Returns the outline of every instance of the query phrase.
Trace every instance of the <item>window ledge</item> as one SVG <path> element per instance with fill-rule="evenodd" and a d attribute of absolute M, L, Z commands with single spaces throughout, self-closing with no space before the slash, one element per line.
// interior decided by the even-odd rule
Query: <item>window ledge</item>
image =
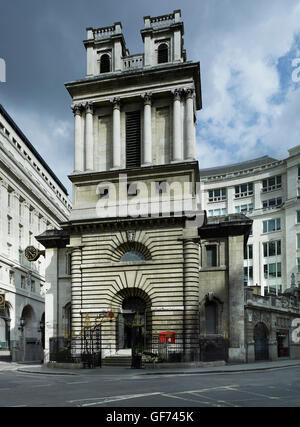
<path fill-rule="evenodd" d="M 223 265 L 222 266 L 210 267 L 200 267 L 199 271 L 201 272 L 206 271 L 206 272 L 211 271 L 226 271 L 227 269 L 227 267 Z"/>

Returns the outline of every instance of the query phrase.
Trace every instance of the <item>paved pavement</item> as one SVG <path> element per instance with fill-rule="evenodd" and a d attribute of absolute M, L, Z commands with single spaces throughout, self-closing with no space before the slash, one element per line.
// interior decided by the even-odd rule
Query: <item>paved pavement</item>
<path fill-rule="evenodd" d="M 111 374 L 128 376 L 133 375 L 158 375 L 191 374 L 224 373 L 241 372 L 278 369 L 295 366 L 300 366 L 300 359 L 291 360 L 287 360 L 258 362 L 247 364 L 229 364 L 221 366 L 212 366 L 193 368 L 182 368 L 177 366 L 176 368 L 144 369 L 136 369 L 117 367 L 107 367 L 91 369 L 72 369 L 50 368 L 47 367 L 42 364 L 30 364 L 7 362 L 0 362 L 0 371 L 16 371 L 28 373 L 55 375 L 100 375 L 98 376 Z"/>

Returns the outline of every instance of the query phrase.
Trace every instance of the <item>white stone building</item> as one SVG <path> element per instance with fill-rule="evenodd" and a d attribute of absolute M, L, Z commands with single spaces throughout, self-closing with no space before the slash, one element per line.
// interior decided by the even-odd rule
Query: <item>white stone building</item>
<path fill-rule="evenodd" d="M 200 169 L 200 178 L 203 195 L 202 199 L 203 209 L 207 210 L 208 217 L 242 212 L 253 220 L 253 226 L 244 255 L 244 278 L 248 285 L 261 286 L 262 296 L 267 292 L 278 293 L 290 287 L 292 282 L 299 286 L 300 282 L 300 146 L 289 149 L 289 155 L 286 159 L 278 160 L 266 156 L 241 163 L 208 169 Z"/>
<path fill-rule="evenodd" d="M 87 38 L 84 42 L 87 52 L 87 73 L 84 78 L 65 84 L 71 97 L 74 116 L 74 170 L 69 176 L 72 183 L 73 205 L 69 220 L 61 224 L 61 230 L 47 230 L 36 237 L 46 250 L 46 305 L 45 362 L 86 360 L 87 355 L 94 357 L 96 351 L 106 358 L 132 355 L 137 347 L 160 351 L 162 334 L 172 332 L 174 340 L 170 357 L 185 361 L 198 360 L 206 352 L 199 345 L 200 334 L 204 345 L 208 333 L 216 336 L 226 347 L 228 339 L 228 356 L 231 361 L 245 361 L 244 318 L 243 248 L 253 222 L 241 214 L 233 215 L 219 223 L 206 222 L 205 214 L 197 209 L 199 174 L 199 166 L 195 156 L 196 111 L 202 108 L 199 62 L 188 61 L 183 46 L 184 29 L 179 10 L 157 17 L 144 17 L 144 27 L 141 31 L 144 47 L 143 54 L 130 55 L 126 47 L 120 22 L 108 27 L 87 28 Z M 189 196 L 189 207 L 177 206 L 180 201 L 179 189 L 183 189 L 183 197 Z M 71 265 L 69 278 L 65 274 L 68 259 Z M 212 263 L 214 253 L 218 253 L 216 265 Z M 195 217 L 191 219 L 191 210 Z"/>
<path fill-rule="evenodd" d="M 44 256 L 40 256 L 36 262 L 31 263 L 24 258 L 24 250 L 27 246 L 32 245 L 39 249 L 43 249 L 39 243 L 35 240 L 35 236 L 49 228 L 59 228 L 59 222 L 68 220 L 71 208 L 71 203 L 68 197 L 67 191 L 3 107 L 0 105 L 0 237 L 0 293 L 3 304 L 0 310 L 0 359 L 23 361 L 41 358 L 41 343 L 43 339 L 44 325 L 45 263 Z"/>

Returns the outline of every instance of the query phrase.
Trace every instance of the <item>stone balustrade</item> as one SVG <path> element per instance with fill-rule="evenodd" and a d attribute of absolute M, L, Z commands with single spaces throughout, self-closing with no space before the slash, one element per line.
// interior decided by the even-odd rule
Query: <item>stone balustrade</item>
<path fill-rule="evenodd" d="M 253 289 L 249 287 L 249 288 L 245 287 L 245 305 L 262 307 L 272 309 L 287 310 L 292 311 L 299 314 L 300 312 L 300 289 L 295 288 L 295 295 L 291 295 L 290 293 L 285 294 L 281 294 L 280 296 L 275 295 L 271 295 L 263 296 L 253 293 Z"/>
<path fill-rule="evenodd" d="M 97 40 L 108 38 L 112 36 L 116 33 L 115 31 L 115 27 L 113 26 L 108 26 L 110 27 L 106 27 L 95 29 L 93 31 L 94 39 Z"/>
<path fill-rule="evenodd" d="M 142 54 L 139 54 L 135 55 L 127 56 L 122 59 L 123 65 L 123 70 L 125 71 L 133 69 L 142 68 L 144 65 L 144 55 Z"/>

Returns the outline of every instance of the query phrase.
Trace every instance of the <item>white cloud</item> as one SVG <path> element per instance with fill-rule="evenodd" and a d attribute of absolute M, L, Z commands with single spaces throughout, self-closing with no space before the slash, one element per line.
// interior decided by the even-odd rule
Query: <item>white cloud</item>
<path fill-rule="evenodd" d="M 203 100 L 203 110 L 197 115 L 200 125 L 198 131 L 198 149 L 200 164 L 204 167 L 212 166 L 245 160 L 267 154 L 280 157 L 286 157 L 288 148 L 298 144 L 299 127 L 293 119 L 299 111 L 299 103 L 300 88 L 290 87 L 286 97 L 280 104 L 271 103 L 271 98 L 280 92 L 280 77 L 277 67 L 279 58 L 285 56 L 293 48 L 294 37 L 300 30 L 300 3 L 295 1 L 279 2 L 265 2 L 247 2 L 247 7 L 243 9 L 244 2 L 236 3 L 233 9 L 233 2 L 218 3 L 219 7 L 218 12 L 210 14 L 208 21 L 203 19 L 198 36 L 194 41 L 192 52 L 193 59 L 200 59 L 201 65 Z M 231 15 L 228 11 L 228 4 L 231 4 Z M 291 66 L 290 76 L 293 70 Z"/>
<path fill-rule="evenodd" d="M 5 107 L 15 122 L 38 152 L 52 170 L 67 189 L 69 193 L 69 197 L 71 197 L 71 187 L 70 182 L 67 176 L 73 169 L 73 121 L 68 122 L 60 120 L 53 116 L 35 111 L 29 111 L 23 108 L 17 109 L 6 104 Z"/>

